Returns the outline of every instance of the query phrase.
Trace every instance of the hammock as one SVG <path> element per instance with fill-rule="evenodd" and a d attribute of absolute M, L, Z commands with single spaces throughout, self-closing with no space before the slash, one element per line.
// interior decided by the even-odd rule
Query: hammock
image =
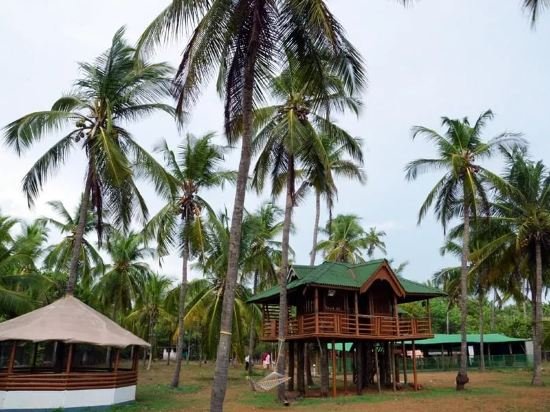
<path fill-rule="evenodd" d="M 247 377 L 253 391 L 262 391 L 266 392 L 272 390 L 280 385 L 285 383 L 292 378 L 281 374 L 277 372 L 273 372 L 258 380 L 255 381 L 249 377 Z M 276 370 L 280 357 L 281 351 L 285 342 L 285 339 L 279 339 L 278 353 L 277 360 L 275 366 Z"/>
<path fill-rule="evenodd" d="M 291 379 L 290 377 L 280 374 L 276 372 L 273 372 L 259 380 L 255 381 L 249 378 L 249 382 L 253 391 L 262 391 L 266 392 L 272 390 L 280 385 L 285 383 Z"/>

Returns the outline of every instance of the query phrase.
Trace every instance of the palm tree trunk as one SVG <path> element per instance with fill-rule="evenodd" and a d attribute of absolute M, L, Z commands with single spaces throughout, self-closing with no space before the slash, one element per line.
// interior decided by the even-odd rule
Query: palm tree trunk
<path fill-rule="evenodd" d="M 147 370 L 150 370 L 152 362 L 153 354 L 154 348 L 155 350 L 154 333 L 154 325 L 155 321 L 151 316 L 149 324 L 149 344 L 151 345 L 148 363 L 147 368 Z"/>
<path fill-rule="evenodd" d="M 461 264 L 461 275 L 460 284 L 461 288 L 460 293 L 461 327 L 460 326 L 461 334 L 460 369 L 456 377 L 456 390 L 463 390 L 465 385 L 470 381 L 467 374 L 467 367 L 468 357 L 466 328 L 467 318 L 468 279 L 469 242 L 470 228 L 470 211 L 468 202 L 465 193 L 464 206 L 464 217 L 463 242 Z"/>
<path fill-rule="evenodd" d="M 534 367 L 533 372 L 532 385 L 543 386 L 542 375 L 542 344 L 543 334 L 542 311 L 542 256 L 540 239 L 536 239 L 536 248 L 535 263 L 536 261 L 535 276 L 535 287 L 533 291 L 534 321 L 534 337 L 533 341 L 534 345 L 534 352 L 533 357 Z"/>
<path fill-rule="evenodd" d="M 235 289 L 238 273 L 238 268 L 241 239 L 241 230 L 249 171 L 251 160 L 251 149 L 253 110 L 253 94 L 255 79 L 254 73 L 257 57 L 261 22 L 257 16 L 253 21 L 243 77 L 242 114 L 243 130 L 241 142 L 241 154 L 238 172 L 229 243 L 228 266 L 226 284 L 224 291 L 220 328 L 220 336 L 217 350 L 215 372 L 211 393 L 210 412 L 222 411 L 227 386 L 230 348 L 231 349 L 232 318 L 234 305 Z"/>
<path fill-rule="evenodd" d="M 287 182 L 285 213 L 283 226 L 281 252 L 281 266 L 279 274 L 279 285 L 280 289 L 279 302 L 279 327 L 278 331 L 279 351 L 277 361 L 277 372 L 283 376 L 285 373 L 285 352 L 281 345 L 284 341 L 286 336 L 288 317 L 287 292 L 287 278 L 289 267 L 288 257 L 289 253 L 289 247 L 290 233 L 294 200 L 294 160 L 293 155 L 289 155 L 288 165 L 289 163 Z M 278 399 L 282 402 L 286 402 L 285 389 L 285 385 L 278 385 Z"/>
<path fill-rule="evenodd" d="M 186 227 L 185 237 L 182 254 L 182 281 L 180 288 L 178 307 L 178 336 L 176 350 L 175 368 L 173 377 L 170 385 L 174 388 L 179 386 L 181 366 L 182 362 L 182 354 L 184 342 L 184 321 L 183 321 L 185 314 L 185 300 L 188 282 L 187 270 L 189 254 L 189 249 L 188 232 Z M 188 225 L 188 220 L 186 220 L 186 225 Z"/>
<path fill-rule="evenodd" d="M 484 304 L 483 306 L 484 299 L 484 295 L 483 291 L 480 291 L 479 296 L 479 323 L 480 345 L 480 371 L 485 372 L 484 344 Z"/>
<path fill-rule="evenodd" d="M 320 213 L 320 192 L 316 189 L 316 212 L 314 225 L 313 236 L 313 240 L 312 249 L 310 253 L 310 264 L 311 266 L 315 265 L 316 253 L 316 248 L 318 241 L 317 242 L 318 236 L 319 227 Z"/>
<path fill-rule="evenodd" d="M 254 314 L 251 319 L 250 332 L 249 341 L 248 360 L 249 358 L 248 372 L 249 376 L 252 372 L 253 368 L 253 358 L 255 342 L 255 319 Z M 256 295 L 257 292 L 258 278 L 259 275 L 257 269 L 254 274 L 253 287 L 253 295 Z"/>
<path fill-rule="evenodd" d="M 66 288 L 66 295 L 73 295 L 77 280 L 77 275 L 78 265 L 80 258 L 80 254 L 86 225 L 92 182 L 92 172 L 89 168 L 87 175 L 85 186 L 80 207 L 78 224 L 74 235 L 72 252 L 69 272 L 69 276 Z"/>

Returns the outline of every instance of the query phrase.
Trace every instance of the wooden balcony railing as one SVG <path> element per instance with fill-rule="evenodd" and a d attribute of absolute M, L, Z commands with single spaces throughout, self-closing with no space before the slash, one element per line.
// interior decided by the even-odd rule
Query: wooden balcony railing
<path fill-rule="evenodd" d="M 316 337 L 335 337 L 397 339 L 411 339 L 432 337 L 431 322 L 430 318 L 412 319 L 399 319 L 389 316 L 360 315 L 339 313 L 319 312 L 316 317 L 315 313 L 301 315 L 296 317 L 289 318 L 286 338 Z M 278 335 L 278 320 L 263 320 L 262 340 L 276 340 Z"/>

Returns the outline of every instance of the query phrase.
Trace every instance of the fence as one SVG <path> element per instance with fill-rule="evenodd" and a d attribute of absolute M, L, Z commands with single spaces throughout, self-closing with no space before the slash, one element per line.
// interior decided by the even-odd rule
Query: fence
<path fill-rule="evenodd" d="M 532 355 L 518 354 L 514 355 L 485 355 L 485 365 L 486 369 L 498 369 L 531 368 L 533 364 L 533 360 Z M 457 370 L 459 366 L 459 356 L 429 356 L 431 357 L 417 358 L 417 370 L 422 371 L 442 371 Z M 480 356 L 470 356 L 468 367 L 471 369 L 478 369 L 480 366 Z M 346 369 L 348 372 L 353 370 L 353 354 L 349 353 L 346 359 Z M 343 373 L 343 367 L 342 358 L 338 357 L 337 369 L 339 373 Z M 412 373 L 412 358 L 407 358 L 407 370 Z M 404 359 L 398 358 L 398 366 L 402 372 L 403 367 L 402 363 Z"/>

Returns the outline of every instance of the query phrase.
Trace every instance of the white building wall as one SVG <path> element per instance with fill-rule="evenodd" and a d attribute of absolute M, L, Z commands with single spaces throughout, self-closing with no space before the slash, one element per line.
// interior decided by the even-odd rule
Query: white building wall
<path fill-rule="evenodd" d="M 106 389 L 75 390 L 65 391 L 0 391 L 0 410 L 7 410 L 44 409 L 69 408 L 82 408 L 98 406 L 107 406 L 136 400 L 135 399 L 136 385 L 126 387 Z"/>

